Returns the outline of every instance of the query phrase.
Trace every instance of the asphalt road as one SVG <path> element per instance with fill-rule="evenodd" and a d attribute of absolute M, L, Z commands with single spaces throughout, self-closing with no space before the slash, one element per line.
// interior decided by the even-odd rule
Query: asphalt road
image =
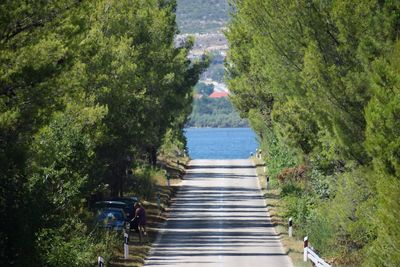
<path fill-rule="evenodd" d="M 190 167 L 173 204 L 167 223 L 163 226 L 160 236 L 153 246 L 144 266 L 216 266 L 220 267 L 267 266 L 275 267 L 286 266 L 293 266 L 290 259 L 283 251 L 279 237 L 272 227 L 256 176 L 255 169 L 250 160 L 195 160 L 190 162 Z"/>

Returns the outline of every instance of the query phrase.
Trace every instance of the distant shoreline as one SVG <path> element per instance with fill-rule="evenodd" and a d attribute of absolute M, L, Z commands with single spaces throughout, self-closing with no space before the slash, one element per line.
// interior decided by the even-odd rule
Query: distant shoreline
<path fill-rule="evenodd" d="M 184 127 L 184 129 L 253 129 L 249 126 L 245 126 L 247 127 Z"/>

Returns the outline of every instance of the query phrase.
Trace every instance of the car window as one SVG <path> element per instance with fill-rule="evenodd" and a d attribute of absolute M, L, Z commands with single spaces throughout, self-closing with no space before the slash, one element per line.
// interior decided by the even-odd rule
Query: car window
<path fill-rule="evenodd" d="M 100 213 L 99 219 L 103 220 L 105 219 L 120 220 L 124 220 L 124 216 L 123 216 L 122 212 L 109 210 L 105 210 L 101 215 Z"/>

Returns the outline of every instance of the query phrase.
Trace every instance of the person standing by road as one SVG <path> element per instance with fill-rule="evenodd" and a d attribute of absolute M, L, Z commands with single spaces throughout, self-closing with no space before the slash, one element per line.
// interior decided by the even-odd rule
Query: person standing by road
<path fill-rule="evenodd" d="M 141 238 L 141 233 L 143 233 L 145 237 L 146 235 L 147 237 L 146 226 L 147 221 L 146 216 L 146 212 L 143 206 L 138 202 L 136 203 L 135 204 L 135 218 L 133 219 L 137 220 L 140 240 Z"/>

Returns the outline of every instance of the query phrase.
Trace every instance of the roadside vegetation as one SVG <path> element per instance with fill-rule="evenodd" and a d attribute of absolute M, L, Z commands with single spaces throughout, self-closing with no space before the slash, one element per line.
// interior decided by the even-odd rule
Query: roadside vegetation
<path fill-rule="evenodd" d="M 120 248 L 120 238 L 92 227 L 93 216 L 88 208 L 93 201 L 109 196 L 135 194 L 145 201 L 153 199 L 157 183 L 163 173 L 156 166 L 158 154 L 181 154 L 185 146 L 182 130 L 191 111 L 192 89 L 207 64 L 207 58 L 189 62 L 188 53 L 193 44 L 190 39 L 179 47 L 174 47 L 174 37 L 178 31 L 175 21 L 176 1 L 149 0 L 127 1 L 86 1 L 64 0 L 60 1 L 3 1 L 0 5 L 0 250 L 0 262 L 8 266 L 92 266 L 100 254 L 108 260 L 113 259 L 116 243 Z"/>
<path fill-rule="evenodd" d="M 400 262 L 400 201 L 400 116 L 400 43 L 398 34 L 400 19 L 400 3 L 396 1 L 281 1 L 248 0 L 244 1 L 232 1 L 236 11 L 228 28 L 227 35 L 230 48 L 227 61 L 229 86 L 234 104 L 243 117 L 248 118 L 252 127 L 259 137 L 264 160 L 275 191 L 281 201 L 283 223 L 293 216 L 296 239 L 300 240 L 307 234 L 312 245 L 323 258 L 338 266 L 398 266 Z"/>
<path fill-rule="evenodd" d="M 266 185 L 268 172 L 265 165 L 263 159 L 259 159 L 256 157 L 252 158 L 256 165 L 256 169 L 262 192 L 266 200 L 266 203 L 271 220 L 276 232 L 280 239 L 284 248 L 284 252 L 287 253 L 296 267 L 311 267 L 312 265 L 310 261 L 306 262 L 303 261 L 303 236 L 304 232 L 298 230 L 300 226 L 296 224 L 294 226 L 294 230 L 292 233 L 293 237 L 288 237 L 288 217 L 292 216 L 287 214 L 286 202 L 282 194 L 282 188 L 279 187 L 276 180 L 269 180 L 268 189 Z"/>
<path fill-rule="evenodd" d="M 178 189 L 186 168 L 189 158 L 183 155 L 180 156 L 175 154 L 170 149 L 167 154 L 161 154 L 159 164 L 157 168 L 145 167 L 142 166 L 133 173 L 137 174 L 130 181 L 135 184 L 127 194 L 130 195 L 138 196 L 146 210 L 147 220 L 147 236 L 140 241 L 138 233 L 131 231 L 129 237 L 129 259 L 124 259 L 124 254 L 121 235 L 117 238 L 111 258 L 109 256 L 108 266 L 113 267 L 130 267 L 143 266 L 145 260 L 148 254 L 152 244 L 156 239 L 158 235 L 158 230 L 163 223 L 167 220 L 167 215 L 171 201 Z M 143 185 L 137 183 L 137 176 L 142 176 Z M 167 177 L 170 179 L 170 186 L 168 186 Z M 148 189 L 143 190 L 143 187 Z M 158 200 L 160 205 L 158 207 Z"/>

